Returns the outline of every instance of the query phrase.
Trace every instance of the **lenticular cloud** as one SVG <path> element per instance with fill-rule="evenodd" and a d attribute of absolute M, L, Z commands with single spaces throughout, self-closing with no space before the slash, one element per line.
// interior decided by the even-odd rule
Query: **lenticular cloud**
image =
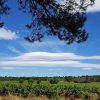
<path fill-rule="evenodd" d="M 8 58 L 10 59 L 1 60 L 0 62 L 0 66 L 17 67 L 22 66 L 33 67 L 37 67 L 35 66 L 40 67 L 72 67 L 76 68 L 91 69 L 100 69 L 100 63 L 94 64 L 95 63 L 91 63 L 91 60 L 95 60 L 100 61 L 100 56 L 80 56 L 73 53 L 57 53 L 41 52 L 33 52 L 29 53 L 26 53 L 16 57 Z M 90 61 L 89 63 L 85 62 L 83 63 L 82 61 L 84 60 L 88 60 Z"/>

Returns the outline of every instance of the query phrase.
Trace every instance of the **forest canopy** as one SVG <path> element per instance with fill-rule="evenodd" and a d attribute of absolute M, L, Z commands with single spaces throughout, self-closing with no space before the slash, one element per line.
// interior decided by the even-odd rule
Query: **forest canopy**
<path fill-rule="evenodd" d="M 27 24 L 26 27 L 32 31 L 30 35 L 29 33 L 27 38 L 26 36 L 25 39 L 32 43 L 35 41 L 39 41 L 41 42 L 44 35 L 52 35 L 57 37 L 61 40 L 65 41 L 68 44 L 75 42 L 81 43 L 82 42 L 86 41 L 88 37 L 88 34 L 84 28 L 85 21 L 87 20 L 86 11 L 89 6 L 93 6 L 94 2 L 94 0 L 63 0 L 61 1 L 65 3 L 62 3 L 58 0 L 17 0 L 19 5 L 20 9 L 21 10 L 25 13 L 26 13 L 30 14 L 32 18 L 31 23 Z M 10 13 L 10 8 L 7 2 L 7 0 L 0 0 L 0 19 L 1 19 L 2 15 Z M 4 24 L 1 20 L 0 22 L 0 27 L 3 27 Z"/>

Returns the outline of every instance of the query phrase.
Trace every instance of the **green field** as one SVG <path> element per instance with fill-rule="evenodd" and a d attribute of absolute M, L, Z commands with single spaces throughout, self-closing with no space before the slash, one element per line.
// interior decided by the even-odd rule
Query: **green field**
<path fill-rule="evenodd" d="M 15 81 L 0 81 L 0 94 L 2 95 L 6 95 L 10 94 L 15 95 L 20 95 L 24 98 L 25 98 L 30 94 L 35 95 L 37 97 L 42 96 L 46 96 L 48 99 L 53 100 L 60 100 L 61 97 L 70 98 L 74 97 L 72 98 L 75 98 L 71 100 L 77 100 L 75 99 L 78 98 L 85 98 L 82 100 L 89 100 L 89 99 L 92 95 L 94 98 L 94 95 L 96 99 L 91 99 L 94 100 L 100 100 L 100 82 L 83 83 L 67 82 L 63 81 L 59 81 L 56 83 L 51 83 L 48 81 L 44 81 L 32 80 L 34 81 L 30 80 L 31 81 L 27 80 L 20 81 L 16 80 L 18 81 L 13 80 Z M 70 100 L 72 99 L 68 99 Z"/>

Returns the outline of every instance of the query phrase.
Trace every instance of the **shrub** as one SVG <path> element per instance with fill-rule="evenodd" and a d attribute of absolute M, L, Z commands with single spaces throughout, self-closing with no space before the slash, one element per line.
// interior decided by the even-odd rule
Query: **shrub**
<path fill-rule="evenodd" d="M 56 84 L 60 81 L 57 79 L 52 79 L 48 82 L 50 82 L 50 84 Z"/>

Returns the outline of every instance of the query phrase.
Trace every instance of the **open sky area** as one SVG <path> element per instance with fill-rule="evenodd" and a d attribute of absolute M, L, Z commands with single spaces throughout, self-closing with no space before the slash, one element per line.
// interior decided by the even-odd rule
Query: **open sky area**
<path fill-rule="evenodd" d="M 31 17 L 27 14 L 25 14 L 18 10 L 18 6 L 15 0 L 9 0 L 9 4 L 12 9 L 10 10 L 10 14 L 6 16 L 3 16 L 2 19 L 5 23 L 4 27 L 0 29 L 0 76 L 71 76 L 90 75 L 100 75 L 100 0 L 96 0 L 95 5 L 91 8 L 88 9 L 87 14 L 88 19 L 87 20 L 85 24 L 85 28 L 89 34 L 89 37 L 87 41 L 79 44 L 75 43 L 69 45 L 64 42 L 59 40 L 55 37 L 49 36 L 45 36 L 42 43 L 37 42 L 33 43 L 29 43 L 28 41 L 24 40 L 24 36 L 28 35 L 31 32 L 24 26 L 31 21 Z"/>

